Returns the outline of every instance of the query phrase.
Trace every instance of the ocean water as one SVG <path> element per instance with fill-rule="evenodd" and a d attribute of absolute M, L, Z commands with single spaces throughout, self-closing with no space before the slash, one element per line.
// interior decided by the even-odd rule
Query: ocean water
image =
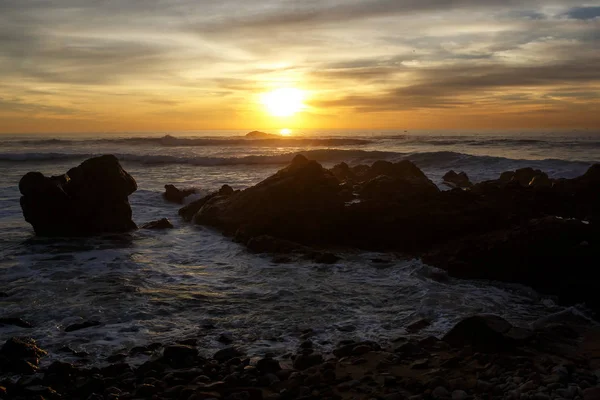
<path fill-rule="evenodd" d="M 31 335 L 53 354 L 47 359 L 70 359 L 70 355 L 55 351 L 64 346 L 89 353 L 88 362 L 102 364 L 107 356 L 136 346 L 157 342 L 168 343 L 178 339 L 198 338 L 201 350 L 207 354 L 225 346 L 217 340 L 224 332 L 251 354 L 283 354 L 298 346 L 302 332 L 312 328 L 314 344 L 326 349 L 347 338 L 368 339 L 385 342 L 406 334 L 405 325 L 423 317 L 433 323 L 419 334 L 442 336 L 458 319 L 473 313 L 488 312 L 501 315 L 521 326 L 565 311 L 552 299 L 523 286 L 477 281 L 441 279 L 433 268 L 398 254 L 342 253 L 343 260 L 334 265 L 319 265 L 305 260 L 278 265 L 265 255 L 254 255 L 214 230 L 181 221 L 177 215 L 178 205 L 167 203 L 161 197 L 164 184 L 198 188 L 201 194 L 215 190 L 225 183 L 239 190 L 261 181 L 282 167 L 300 152 L 328 166 L 344 161 L 352 165 L 379 160 L 412 160 L 441 186 L 441 176 L 450 169 L 467 172 L 473 181 L 495 178 L 503 171 L 529 166 L 542 169 L 554 177 L 573 177 L 583 174 L 592 163 L 600 162 L 600 132 L 589 131 L 518 132 L 306 131 L 282 140 L 244 140 L 245 131 L 164 133 L 0 135 L 0 291 L 9 295 L 0 299 L 0 317 L 20 317 L 35 325 L 31 329 L 0 325 L 0 341 L 15 335 Z M 175 224 L 174 230 L 159 232 L 141 230 L 130 234 L 82 239 L 52 239 L 35 237 L 31 226 L 23 220 L 19 203 L 18 180 L 28 171 L 40 171 L 47 175 L 61 174 L 92 155 L 117 154 L 125 169 L 136 178 L 140 189 L 129 198 L 138 224 L 165 217 Z M 63 331 L 67 325 L 85 320 L 99 320 L 101 325 L 70 333 Z M 566 312 L 585 313 L 584 307 L 571 307 Z"/>

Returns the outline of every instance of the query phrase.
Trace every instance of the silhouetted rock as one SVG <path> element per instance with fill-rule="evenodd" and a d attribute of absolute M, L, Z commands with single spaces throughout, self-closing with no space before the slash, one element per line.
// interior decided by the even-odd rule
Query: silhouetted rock
<path fill-rule="evenodd" d="M 455 347 L 461 348 L 466 346 L 470 346 L 476 351 L 488 352 L 507 351 L 519 345 L 532 338 L 533 333 L 523 329 L 514 327 L 509 322 L 498 316 L 492 315 L 477 315 L 463 319 L 458 323 L 443 337 L 443 341 Z"/>
<path fill-rule="evenodd" d="M 25 219 L 31 224 L 38 235 L 47 236 L 74 236 L 126 232 L 137 228 L 132 219 L 132 212 L 127 197 L 137 189 L 137 185 L 133 177 L 123 170 L 116 157 L 108 155 L 85 160 L 81 165 L 68 171 L 66 175 L 48 178 L 39 172 L 29 172 L 20 180 L 19 187 L 22 194 L 21 205 Z"/>
<path fill-rule="evenodd" d="M 216 197 L 221 196 L 229 196 L 236 192 L 228 185 L 223 185 L 219 191 L 212 193 L 185 206 L 180 209 L 178 213 L 184 220 L 189 222 L 193 220 L 195 216 L 206 203 Z"/>
<path fill-rule="evenodd" d="M 184 199 L 192 194 L 196 193 L 196 190 L 192 188 L 190 189 L 186 189 L 180 190 L 173 185 L 169 184 L 165 186 L 165 191 L 163 194 L 164 199 L 170 202 L 179 203 L 179 204 L 183 203 Z"/>
<path fill-rule="evenodd" d="M 281 138 L 281 136 L 279 135 L 270 134 L 265 132 L 259 131 L 253 131 L 248 133 L 244 136 L 247 138 L 256 139 L 264 139 Z"/>
<path fill-rule="evenodd" d="M 338 194 L 340 190 L 338 181 L 332 174 L 315 161 L 310 161 L 301 155 L 297 155 L 290 165 L 255 186 L 228 196 L 216 196 L 208 200 L 195 215 L 195 222 L 220 228 L 244 241 L 259 235 L 268 235 L 284 239 L 306 243 L 322 240 L 333 226 L 326 226 L 323 221 L 333 221 L 341 217 L 344 204 L 343 200 Z"/>
<path fill-rule="evenodd" d="M 154 221 L 149 222 L 141 226 L 141 229 L 146 229 L 157 230 L 170 229 L 174 228 L 173 224 L 166 218 L 162 218 L 162 219 Z"/>
<path fill-rule="evenodd" d="M 455 171 L 451 170 L 443 176 L 444 183 L 448 184 L 449 186 L 461 188 L 468 188 L 472 186 L 472 184 L 469 179 L 465 172 L 456 173 Z"/>
<path fill-rule="evenodd" d="M 428 253 L 423 258 L 424 262 L 448 270 L 450 276 L 473 279 L 488 279 L 526 284 L 542 292 L 558 295 L 561 300 L 569 302 L 579 302 L 584 301 L 596 309 L 600 306 L 595 283 L 596 267 L 600 258 L 600 237 L 597 227 L 579 221 L 552 217 L 534 219 L 512 227 L 494 231 L 480 235 L 471 235 L 450 241 L 438 249 Z"/>
<path fill-rule="evenodd" d="M 36 341 L 30 338 L 14 337 L 6 341 L 0 350 L 0 374 L 8 372 L 17 373 L 32 374 L 37 371 L 40 357 L 47 355 L 47 352 L 37 346 Z"/>
<path fill-rule="evenodd" d="M 346 163 L 342 162 L 342 163 L 336 165 L 330 170 L 335 177 L 341 182 L 354 181 L 356 178 L 356 174 L 350 168 Z"/>

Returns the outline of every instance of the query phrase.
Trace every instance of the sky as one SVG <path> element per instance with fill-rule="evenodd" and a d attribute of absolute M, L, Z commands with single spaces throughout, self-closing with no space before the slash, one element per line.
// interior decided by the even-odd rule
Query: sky
<path fill-rule="evenodd" d="M 600 3 L 563 0 L 85 0 L 0 0 L 0 132 L 100 132 L 278 128 L 367 129 L 425 129 L 600 128 Z M 281 88 L 299 89 L 304 93 L 304 108 L 292 116 L 272 116 L 261 100 L 264 93 Z"/>

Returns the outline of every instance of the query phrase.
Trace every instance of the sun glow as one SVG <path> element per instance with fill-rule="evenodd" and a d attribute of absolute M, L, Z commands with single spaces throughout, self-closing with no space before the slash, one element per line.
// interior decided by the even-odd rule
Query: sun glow
<path fill-rule="evenodd" d="M 303 103 L 305 95 L 304 91 L 294 88 L 281 88 L 265 93 L 261 97 L 261 102 L 267 109 L 271 115 L 278 117 L 288 117 L 293 115 L 302 110 L 305 106 Z"/>
<path fill-rule="evenodd" d="M 285 136 L 290 136 L 292 132 L 290 129 L 286 128 L 280 130 L 280 135 Z"/>

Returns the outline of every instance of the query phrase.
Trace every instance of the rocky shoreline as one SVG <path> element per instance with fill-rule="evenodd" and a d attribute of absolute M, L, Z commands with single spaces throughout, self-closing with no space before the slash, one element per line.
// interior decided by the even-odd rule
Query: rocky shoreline
<path fill-rule="evenodd" d="M 487 315 L 465 318 L 441 339 L 430 337 L 418 339 L 413 336 L 399 337 L 392 343 L 382 345 L 372 342 L 341 341 L 331 353 L 321 353 L 318 344 L 311 341 L 312 332 L 308 330 L 303 334 L 304 340 L 296 351 L 279 357 L 266 352 L 262 358 L 248 358 L 241 347 L 226 347 L 211 355 L 204 354 L 194 338 L 167 345 L 153 344 L 110 356 L 103 367 L 89 367 L 56 361 L 44 368 L 39 368 L 39 360 L 48 354 L 30 338 L 11 338 L 0 348 L 0 399 L 153 399 L 224 400 L 259 399 L 370 399 L 385 400 L 408 399 L 416 400 L 516 399 L 544 400 L 555 399 L 595 400 L 600 398 L 600 329 L 568 321 L 561 323 L 548 323 L 534 330 L 514 327 L 500 317 Z M 136 367 L 129 363 L 130 356 L 146 354 L 148 360 Z"/>

